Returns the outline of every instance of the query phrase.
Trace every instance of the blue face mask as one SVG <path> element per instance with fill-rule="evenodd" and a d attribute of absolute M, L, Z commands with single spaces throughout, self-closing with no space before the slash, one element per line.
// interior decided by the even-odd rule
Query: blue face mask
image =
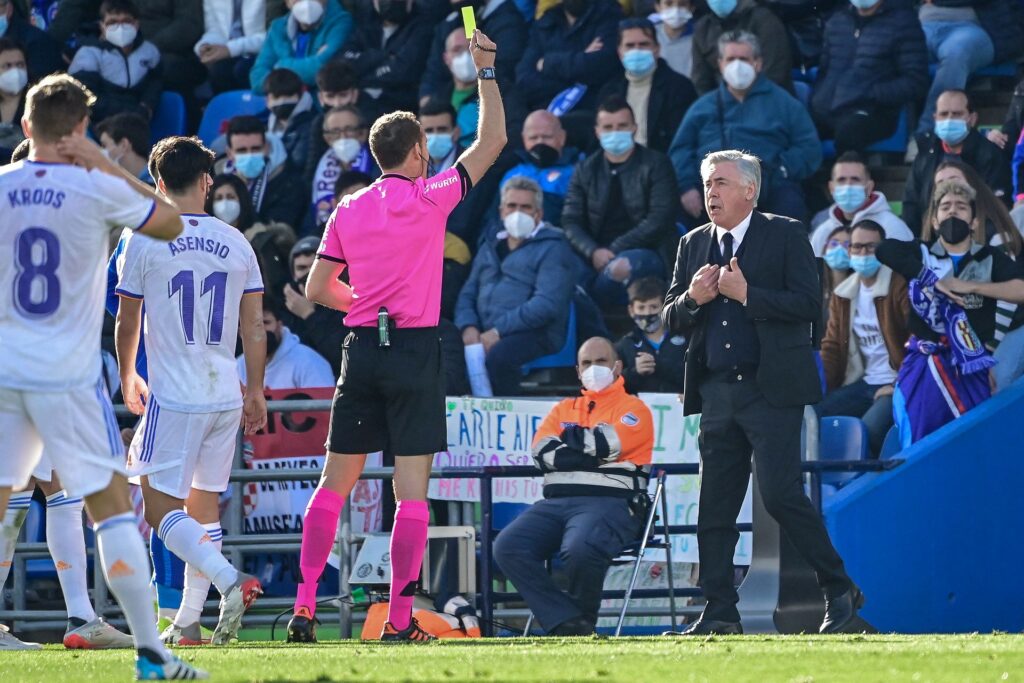
<path fill-rule="evenodd" d="M 446 158 L 453 148 L 453 141 L 450 133 L 432 133 L 426 135 L 428 153 L 432 159 L 442 159 Z"/>
<path fill-rule="evenodd" d="M 601 133 L 599 138 L 601 147 L 610 154 L 617 156 L 625 154 L 632 149 L 634 145 L 633 134 L 631 131 L 614 131 Z"/>
<path fill-rule="evenodd" d="M 254 179 L 262 173 L 266 164 L 266 160 L 264 155 L 260 153 L 244 153 L 235 156 L 235 167 L 239 173 L 248 179 Z"/>
<path fill-rule="evenodd" d="M 0 35 L 4 35 L 8 28 L 9 23 L 7 18 L 5 14 L 4 16 L 0 16 Z"/>
<path fill-rule="evenodd" d="M 825 252 L 824 259 L 829 268 L 833 270 L 846 270 L 850 268 L 850 255 L 845 247 L 838 246 L 830 249 Z"/>
<path fill-rule="evenodd" d="M 935 134 L 944 142 L 951 145 L 957 144 L 963 141 L 968 135 L 969 129 L 966 121 L 959 119 L 945 119 L 936 121 L 934 127 Z"/>
<path fill-rule="evenodd" d="M 837 185 L 833 191 L 832 196 L 839 209 L 847 213 L 852 213 L 862 206 L 863 206 L 866 200 L 866 190 L 864 186 L 850 184 L 852 185 Z"/>
<path fill-rule="evenodd" d="M 870 8 L 877 4 L 878 4 L 879 0 L 850 0 L 851 3 L 855 8 L 865 10 Z"/>
<path fill-rule="evenodd" d="M 622 63 L 624 68 L 631 76 L 642 76 L 647 74 L 654 70 L 656 66 L 656 60 L 652 51 L 644 49 L 636 49 L 627 51 L 623 56 Z"/>
<path fill-rule="evenodd" d="M 862 277 L 873 277 L 879 270 L 881 264 L 874 254 L 868 255 L 855 255 L 849 258 L 849 267 L 851 268 Z"/>
<path fill-rule="evenodd" d="M 736 8 L 738 0 L 708 0 L 707 4 L 709 8 L 713 12 L 720 18 L 724 18 L 730 15 Z"/>

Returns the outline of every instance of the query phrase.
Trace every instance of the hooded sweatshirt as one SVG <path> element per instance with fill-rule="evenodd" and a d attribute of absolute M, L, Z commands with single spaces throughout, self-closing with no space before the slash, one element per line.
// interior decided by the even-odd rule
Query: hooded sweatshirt
<path fill-rule="evenodd" d="M 264 388 L 273 389 L 331 387 L 335 385 L 335 379 L 329 363 L 311 348 L 302 344 L 298 336 L 294 335 L 287 327 L 282 327 L 282 338 L 279 346 L 267 364 L 265 373 Z M 244 354 L 237 359 L 238 372 L 242 382 L 247 384 L 247 379 Z"/>

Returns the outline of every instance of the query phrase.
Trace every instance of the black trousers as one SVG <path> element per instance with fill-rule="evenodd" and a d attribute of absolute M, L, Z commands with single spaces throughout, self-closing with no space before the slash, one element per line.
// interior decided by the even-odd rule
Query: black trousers
<path fill-rule="evenodd" d="M 819 585 L 828 597 L 844 594 L 851 584 L 841 559 L 833 547 L 821 518 L 805 494 L 800 469 L 800 435 L 803 411 L 800 407 L 782 408 L 770 406 L 750 374 L 742 382 L 707 380 L 699 388 L 703 404 L 700 427 L 701 485 L 699 497 L 698 534 L 700 583 L 707 599 L 704 615 L 707 619 L 739 622 L 738 595 L 733 583 L 734 571 L 733 558 L 739 535 L 736 524 L 751 473 L 751 455 L 756 463 L 759 489 L 765 507 L 797 550 L 816 572 Z"/>
<path fill-rule="evenodd" d="M 834 129 L 836 153 L 840 155 L 847 151 L 855 151 L 863 154 L 866 148 L 872 144 L 890 137 L 896 130 L 900 113 L 899 109 L 875 107 L 848 113 L 838 117 L 834 124 Z"/>

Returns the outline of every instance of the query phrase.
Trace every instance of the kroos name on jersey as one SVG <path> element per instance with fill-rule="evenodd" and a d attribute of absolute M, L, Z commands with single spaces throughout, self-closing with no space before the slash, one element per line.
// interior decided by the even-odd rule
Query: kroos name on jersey
<path fill-rule="evenodd" d="M 196 236 L 181 236 L 168 243 L 168 247 L 172 256 L 189 251 L 200 251 L 213 254 L 223 259 L 229 255 L 230 251 L 229 246 L 215 239 Z"/>

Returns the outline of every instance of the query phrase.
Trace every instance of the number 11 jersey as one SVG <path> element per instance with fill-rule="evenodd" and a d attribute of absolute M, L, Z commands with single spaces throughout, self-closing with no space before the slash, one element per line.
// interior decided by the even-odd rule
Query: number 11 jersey
<path fill-rule="evenodd" d="M 204 214 L 182 214 L 183 231 L 179 237 L 169 242 L 161 242 L 142 235 L 131 235 L 124 252 L 124 264 L 116 291 L 119 296 L 145 300 L 144 328 L 150 390 L 161 406 L 177 412 L 204 413 L 234 409 L 243 405 L 234 355 L 239 323 L 239 308 L 243 295 L 263 292 L 263 283 L 255 253 L 246 239 L 238 230 L 214 217 Z"/>

